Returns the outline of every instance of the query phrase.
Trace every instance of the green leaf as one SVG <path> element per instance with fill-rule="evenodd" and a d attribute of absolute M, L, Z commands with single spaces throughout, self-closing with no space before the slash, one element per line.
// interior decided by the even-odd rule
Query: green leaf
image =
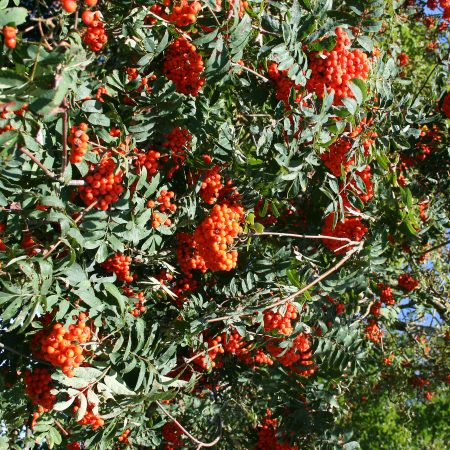
<path fill-rule="evenodd" d="M 134 392 L 127 388 L 128 387 L 124 384 L 123 384 L 117 380 L 117 375 L 112 376 L 106 375 L 103 380 L 106 386 L 110 389 L 112 393 L 119 395 L 123 395 L 132 396 L 136 395 L 135 392 Z"/>
<path fill-rule="evenodd" d="M 17 27 L 25 22 L 28 15 L 28 11 L 24 8 L 20 7 L 13 7 L 5 10 L 1 12 L 0 17 L 0 26 L 2 27 L 6 25 L 12 25 Z"/>

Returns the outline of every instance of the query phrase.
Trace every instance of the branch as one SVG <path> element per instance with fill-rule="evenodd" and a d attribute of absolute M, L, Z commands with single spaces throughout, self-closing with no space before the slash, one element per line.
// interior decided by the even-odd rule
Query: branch
<path fill-rule="evenodd" d="M 263 231 L 265 232 L 255 234 L 256 236 L 265 235 L 270 236 L 292 237 L 306 239 L 328 239 L 338 241 L 342 241 L 347 242 L 351 244 L 359 244 L 359 242 L 358 241 L 354 241 L 348 238 L 337 237 L 324 235 L 313 235 L 295 234 L 289 233 L 273 232 L 269 232 Z"/>
<path fill-rule="evenodd" d="M 440 248 L 448 245 L 449 243 L 450 245 L 450 240 L 447 241 L 439 244 L 426 250 L 422 252 L 415 255 L 416 256 L 421 256 L 432 251 L 436 250 Z"/>
<path fill-rule="evenodd" d="M 42 169 L 47 176 L 55 181 L 59 180 L 58 179 L 58 176 L 43 165 L 41 161 L 39 161 L 37 157 L 27 149 L 22 147 L 19 147 L 19 151 L 26 155 Z"/>
<path fill-rule="evenodd" d="M 163 413 L 173 421 L 185 435 L 198 445 L 197 450 L 203 448 L 212 447 L 218 443 L 221 437 L 221 423 L 219 420 L 219 434 L 213 441 L 209 443 L 205 443 L 201 441 L 196 438 L 191 434 L 180 424 L 176 418 L 172 416 L 170 412 L 166 410 L 162 404 L 157 400 L 156 403 Z"/>
<path fill-rule="evenodd" d="M 269 79 L 265 77 L 259 73 L 254 70 L 247 67 L 246 66 L 235 63 L 232 63 L 232 66 L 238 66 L 238 67 L 247 71 L 253 74 L 261 79 L 265 82 L 269 82 Z"/>
<path fill-rule="evenodd" d="M 263 311 L 282 305 L 286 303 L 290 302 L 307 291 L 314 286 L 344 265 L 353 255 L 360 252 L 363 247 L 363 240 L 351 250 L 336 264 L 303 288 L 292 294 L 284 299 L 281 299 L 264 307 Z M 221 321 L 229 319 L 235 317 L 230 315 L 224 316 L 207 320 L 207 323 L 212 323 Z M 253 314 L 247 313 L 243 313 L 238 316 L 240 317 L 249 316 Z"/>

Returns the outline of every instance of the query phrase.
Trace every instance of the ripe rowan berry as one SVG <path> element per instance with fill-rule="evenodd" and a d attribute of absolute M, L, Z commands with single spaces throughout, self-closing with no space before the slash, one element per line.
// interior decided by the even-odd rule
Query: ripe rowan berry
<path fill-rule="evenodd" d="M 67 12 L 70 14 L 75 12 L 77 10 L 78 6 L 77 1 L 75 0 L 62 0 L 62 8 Z"/>
<path fill-rule="evenodd" d="M 168 170 L 166 174 L 167 178 L 172 178 L 173 174 L 183 165 L 185 164 L 186 156 L 186 150 L 190 150 L 190 142 L 192 141 L 192 137 L 189 132 L 186 128 L 175 127 L 172 131 L 164 136 L 166 140 L 161 146 L 170 150 L 170 158 L 172 165 Z"/>
<path fill-rule="evenodd" d="M 134 151 L 136 155 L 133 163 L 136 168 L 136 173 L 139 174 L 142 172 L 143 167 L 145 167 L 147 172 L 147 179 L 149 182 L 158 171 L 159 167 L 159 160 L 161 156 L 160 152 L 153 150 L 149 150 L 145 152 L 141 152 L 139 149 L 135 148 Z"/>
<path fill-rule="evenodd" d="M 83 417 L 76 422 L 80 425 L 91 425 L 92 429 L 95 430 L 105 425 L 105 421 L 100 417 L 93 413 L 93 404 L 88 404 L 87 410 Z M 73 408 L 73 412 L 76 413 L 79 408 L 79 400 L 77 399 Z"/>
<path fill-rule="evenodd" d="M 444 114 L 447 118 L 450 118 L 450 93 L 448 93 L 444 98 L 442 104 L 442 110 Z"/>
<path fill-rule="evenodd" d="M 222 181 L 221 183 L 222 178 L 219 173 L 220 167 L 215 165 L 214 167 L 206 171 L 203 179 L 199 193 L 200 197 L 208 204 L 212 205 L 211 204 L 215 203 L 223 186 Z"/>
<path fill-rule="evenodd" d="M 407 292 L 411 292 L 412 291 L 418 287 L 420 283 L 418 280 L 416 280 L 408 274 L 403 274 L 398 277 L 398 285 Z"/>
<path fill-rule="evenodd" d="M 47 368 L 35 367 L 32 371 L 26 370 L 24 374 L 25 390 L 30 399 L 35 405 L 40 406 L 42 410 L 39 412 L 47 412 L 52 409 L 56 401 L 56 396 L 50 393 L 53 388 L 51 374 Z"/>
<path fill-rule="evenodd" d="M 372 341 L 372 342 L 376 344 L 380 342 L 382 337 L 384 336 L 384 332 L 380 329 L 376 320 L 377 319 L 369 319 L 368 324 L 365 328 L 364 332 L 367 339 Z"/>
<path fill-rule="evenodd" d="M 274 83 L 276 94 L 276 98 L 284 103 L 286 109 L 289 110 L 290 109 L 289 102 L 289 97 L 292 88 L 295 93 L 295 102 L 298 103 L 302 100 L 302 95 L 297 92 L 301 89 L 301 85 L 294 85 L 294 81 L 288 77 L 288 69 L 282 70 L 284 71 L 279 71 L 277 63 L 271 62 L 268 66 L 268 73 L 269 77 Z"/>

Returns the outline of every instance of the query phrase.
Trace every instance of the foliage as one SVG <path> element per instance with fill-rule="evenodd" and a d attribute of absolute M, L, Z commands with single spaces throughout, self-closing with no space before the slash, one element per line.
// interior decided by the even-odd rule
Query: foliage
<path fill-rule="evenodd" d="M 424 431 L 416 437 L 393 426 L 402 411 L 423 425 L 433 404 L 444 413 L 448 391 L 448 303 L 449 155 L 448 30 L 440 9 L 428 16 L 422 3 L 381 0 L 218 1 L 88 0 L 40 1 L 0 0 L 0 24 L 3 28 L 0 77 L 0 448 L 168 449 L 175 448 L 259 449 L 340 448 L 375 448 L 371 432 L 387 436 L 386 429 L 368 425 L 368 414 L 381 417 L 395 448 L 441 445 L 442 424 L 403 429 Z M 400 392 L 391 415 L 383 414 L 387 392 Z M 361 404 L 360 398 L 377 385 L 381 395 Z"/>

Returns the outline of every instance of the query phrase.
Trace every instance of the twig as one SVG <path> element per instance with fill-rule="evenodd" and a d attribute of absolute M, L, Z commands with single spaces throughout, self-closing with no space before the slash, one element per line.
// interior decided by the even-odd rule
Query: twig
<path fill-rule="evenodd" d="M 254 70 L 249 68 L 249 67 L 236 63 L 232 63 L 233 66 L 239 66 L 240 68 L 245 70 L 253 74 L 261 79 L 265 82 L 269 82 L 269 79 L 265 77 L 259 73 Z"/>
<path fill-rule="evenodd" d="M 61 431 L 65 436 L 69 436 L 70 433 L 63 428 L 63 427 L 58 420 L 55 420 L 55 424 Z"/>
<path fill-rule="evenodd" d="M 263 231 L 265 232 L 253 234 L 256 236 L 262 236 L 260 235 L 272 236 L 291 237 L 305 239 L 328 239 L 338 241 L 342 241 L 346 242 L 350 244 L 359 244 L 359 241 L 354 241 L 348 238 L 323 235 L 309 235 L 299 234 L 287 233 L 275 232 L 271 232 Z"/>
<path fill-rule="evenodd" d="M 173 23 L 152 12 L 153 11 L 147 11 L 147 15 L 148 14 L 156 18 L 161 21 L 168 26 L 173 26 Z M 187 40 L 192 41 L 192 38 L 187 34 L 181 30 L 176 27 L 174 27 L 176 31 L 183 35 Z M 144 25 L 143 28 L 152 28 L 152 26 L 150 25 Z"/>
<path fill-rule="evenodd" d="M 351 250 L 336 264 L 303 288 L 292 294 L 284 299 L 281 299 L 264 307 L 264 311 L 284 304 L 290 302 L 307 291 L 314 286 L 344 265 L 353 255 L 361 250 L 363 246 L 363 240 Z M 211 323 L 218 322 L 229 319 L 236 316 L 228 315 L 212 319 L 207 320 L 207 323 Z M 239 317 L 249 316 L 253 314 L 248 313 L 239 314 Z"/>
<path fill-rule="evenodd" d="M 445 246 L 450 244 L 450 240 L 439 244 L 424 251 L 415 255 L 416 256 L 421 256 L 425 254 L 438 249 Z"/>
<path fill-rule="evenodd" d="M 170 412 L 166 410 L 160 402 L 156 400 L 156 403 L 163 413 L 172 420 L 185 435 L 198 445 L 197 450 L 203 448 L 207 448 L 212 447 L 219 442 L 221 435 L 221 425 L 219 421 L 219 434 L 213 441 L 209 443 L 205 443 L 199 440 L 191 434 L 180 424 L 176 418 L 172 416 Z"/>
<path fill-rule="evenodd" d="M 48 258 L 49 255 L 53 253 L 62 241 L 63 237 L 60 237 L 57 242 L 50 247 L 43 255 L 44 259 Z M 95 201 L 86 208 L 80 214 L 73 222 L 77 223 L 82 219 L 85 214 L 97 205 L 98 201 Z"/>
<path fill-rule="evenodd" d="M 47 176 L 54 180 L 58 180 L 58 176 L 43 165 L 42 162 L 38 160 L 38 158 L 27 149 L 23 147 L 19 147 L 19 151 L 26 155 L 42 169 Z"/>

